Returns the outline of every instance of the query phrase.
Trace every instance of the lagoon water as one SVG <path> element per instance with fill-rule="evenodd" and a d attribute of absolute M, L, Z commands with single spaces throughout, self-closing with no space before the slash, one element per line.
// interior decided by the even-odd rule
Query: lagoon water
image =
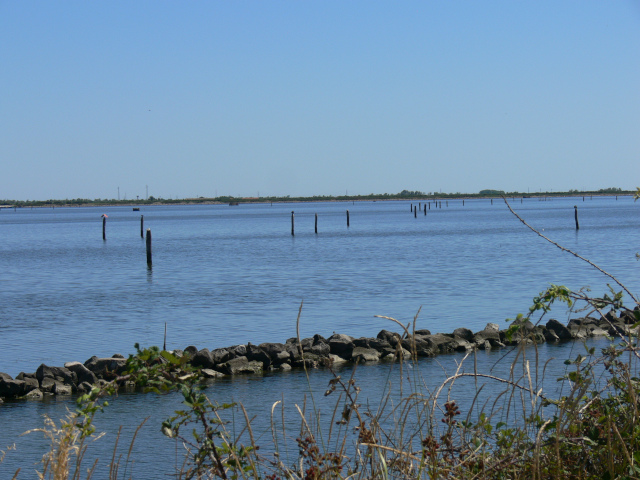
<path fill-rule="evenodd" d="M 12 374 L 35 371 L 40 364 L 57 365 L 74 360 L 83 362 L 91 356 L 134 353 L 133 344 L 162 345 L 166 322 L 168 350 L 187 346 L 214 348 L 243 343 L 281 342 L 296 335 L 296 320 L 301 303 L 300 336 L 338 332 L 356 336 L 374 336 L 382 329 L 396 329 L 395 325 L 374 315 L 391 316 L 406 324 L 420 311 L 416 327 L 447 333 L 460 326 L 480 331 L 489 321 L 505 326 L 505 319 L 527 310 L 533 296 L 553 282 L 575 289 L 588 285 L 599 295 L 612 281 L 586 264 L 546 242 L 524 227 L 499 200 L 442 200 L 442 209 L 434 206 L 414 218 L 408 201 L 252 205 L 144 206 L 136 213 L 129 207 L 39 208 L 0 211 L 0 371 Z M 635 253 L 640 251 L 640 207 L 629 197 L 600 197 L 509 200 L 512 206 L 524 219 L 550 238 L 588 258 L 622 280 L 632 292 L 640 292 Z M 142 419 L 152 414 L 136 444 L 135 478 L 158 478 L 177 462 L 175 446 L 167 445 L 159 462 L 154 455 L 163 441 L 158 424 L 177 408 L 178 397 L 122 395 L 97 419 L 113 435 L 116 423 L 131 433 Z M 21 478 L 34 478 L 32 464 L 45 450 L 39 434 L 17 437 L 25 430 L 42 426 L 42 413 L 58 419 L 72 403 L 70 399 L 52 399 L 47 402 L 11 402 L 0 407 L 0 450 L 15 441 L 17 446 L 0 465 L 0 478 L 22 466 Z M 280 398 L 298 404 L 309 386 L 303 372 L 219 381 L 212 390 L 219 401 L 241 400 L 250 412 L 267 408 Z M 359 368 L 359 383 L 381 391 L 389 366 Z M 144 241 L 140 236 L 140 214 L 153 235 L 153 268 L 147 268 Z M 422 362 L 422 368 L 451 372 L 460 356 L 453 355 Z M 545 346 L 540 350 L 548 357 L 568 358 L 575 345 Z M 329 372 L 313 372 L 311 381 L 320 393 L 325 387 Z M 484 353 L 479 365 L 491 368 L 501 353 Z M 563 307 L 555 308 L 551 316 L 565 322 L 570 314 Z M 107 240 L 103 242 L 101 214 L 107 214 Z M 575 230 L 573 205 L 579 208 L 580 231 Z M 295 211 L 295 236 L 291 236 L 291 211 Z M 314 215 L 318 213 L 318 234 L 314 234 Z M 346 227 L 346 209 L 350 214 L 350 228 Z"/>

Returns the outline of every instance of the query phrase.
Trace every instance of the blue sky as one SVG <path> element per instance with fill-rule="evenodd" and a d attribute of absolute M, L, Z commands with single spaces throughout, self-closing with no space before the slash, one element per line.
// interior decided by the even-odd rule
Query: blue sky
<path fill-rule="evenodd" d="M 640 183 L 640 2 L 636 1 L 239 1 L 182 2 L 168 1 L 21 1 L 0 0 L 0 199 L 107 198 L 142 197 L 146 194 L 163 197 L 369 194 L 413 190 L 473 193 L 486 188 L 524 191 L 613 188 L 635 189 Z"/>

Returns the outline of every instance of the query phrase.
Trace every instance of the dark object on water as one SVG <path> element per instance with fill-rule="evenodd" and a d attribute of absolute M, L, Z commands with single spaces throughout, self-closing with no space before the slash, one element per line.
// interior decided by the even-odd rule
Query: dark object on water
<path fill-rule="evenodd" d="M 236 201 L 235 202 L 231 202 L 230 201 L 229 206 L 238 206 L 239 204 L 240 203 Z"/>
<path fill-rule="evenodd" d="M 138 207 L 133 207 L 133 211 L 140 211 L 140 208 Z"/>

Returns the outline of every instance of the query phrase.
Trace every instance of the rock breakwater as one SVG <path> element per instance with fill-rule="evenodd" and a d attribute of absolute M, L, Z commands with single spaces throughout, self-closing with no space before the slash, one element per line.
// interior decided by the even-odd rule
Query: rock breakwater
<path fill-rule="evenodd" d="M 257 374 L 267 371 L 284 371 L 296 368 L 317 368 L 328 362 L 335 364 L 350 362 L 366 363 L 431 356 L 477 349 L 482 350 L 502 348 L 521 344 L 568 341 L 608 335 L 613 337 L 629 335 L 636 320 L 632 312 L 626 312 L 619 317 L 612 311 L 599 319 L 588 317 L 571 319 L 566 326 L 553 318 L 544 325 L 534 325 L 529 321 L 513 322 L 519 326 L 515 331 L 501 330 L 497 324 L 490 323 L 482 330 L 475 333 L 465 328 L 459 328 L 450 333 L 432 333 L 428 330 L 417 330 L 409 336 L 383 330 L 374 338 L 356 338 L 343 334 L 334 334 L 327 338 L 317 334 L 312 337 L 302 339 L 292 338 L 283 343 L 270 343 L 238 345 L 210 350 L 206 348 L 200 349 L 193 346 L 171 352 L 178 357 L 188 356 L 190 365 L 199 370 L 204 378 L 210 379 L 244 374 Z M 117 354 L 107 358 L 92 357 L 83 363 L 75 361 L 65 363 L 63 367 L 40 365 L 34 373 L 20 373 L 14 378 L 0 371 L 0 399 L 41 399 L 47 395 L 68 395 L 85 393 L 118 377 L 127 371 L 127 358 Z"/>

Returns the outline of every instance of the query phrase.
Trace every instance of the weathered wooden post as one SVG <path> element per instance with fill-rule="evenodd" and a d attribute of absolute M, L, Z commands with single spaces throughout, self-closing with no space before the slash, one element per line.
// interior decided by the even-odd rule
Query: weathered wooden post
<path fill-rule="evenodd" d="M 424 208 L 424 214 L 426 217 L 427 213 L 427 206 L 425 203 Z"/>
<path fill-rule="evenodd" d="M 411 202 L 410 207 L 410 211 L 413 212 L 413 205 Z"/>
<path fill-rule="evenodd" d="M 491 199 L 491 205 L 493 205 L 493 199 Z"/>
<path fill-rule="evenodd" d="M 165 322 L 164 336 L 163 347 L 163 351 L 166 351 L 166 339 L 167 327 L 167 323 Z"/>
<path fill-rule="evenodd" d="M 462 203 L 463 208 L 465 204 L 465 200 L 463 198 Z"/>
<path fill-rule="evenodd" d="M 149 267 L 152 265 L 152 241 L 151 230 L 147 228 L 146 235 L 146 251 L 147 263 Z"/>
<path fill-rule="evenodd" d="M 141 215 L 140 226 L 140 234 L 141 238 L 144 238 L 144 219 L 143 215 Z"/>
<path fill-rule="evenodd" d="M 431 203 L 430 201 L 428 205 L 430 211 L 431 208 Z"/>
<path fill-rule="evenodd" d="M 106 221 L 107 215 L 103 214 L 102 217 L 102 234 L 103 240 L 106 240 Z"/>
<path fill-rule="evenodd" d="M 349 209 L 348 211 L 347 209 L 346 213 L 347 227 L 351 226 L 350 225 Z"/>
<path fill-rule="evenodd" d="M 294 211 L 292 211 L 291 214 L 291 235 L 294 236 Z"/>
<path fill-rule="evenodd" d="M 575 220 L 576 230 L 579 230 L 578 213 L 577 206 L 574 206 L 575 212 Z"/>
<path fill-rule="evenodd" d="M 318 232 L 318 216 L 316 212 L 315 217 L 315 234 L 319 233 Z"/>
<path fill-rule="evenodd" d="M 417 209 L 418 211 L 417 206 L 414 210 L 414 218 L 417 218 Z"/>

